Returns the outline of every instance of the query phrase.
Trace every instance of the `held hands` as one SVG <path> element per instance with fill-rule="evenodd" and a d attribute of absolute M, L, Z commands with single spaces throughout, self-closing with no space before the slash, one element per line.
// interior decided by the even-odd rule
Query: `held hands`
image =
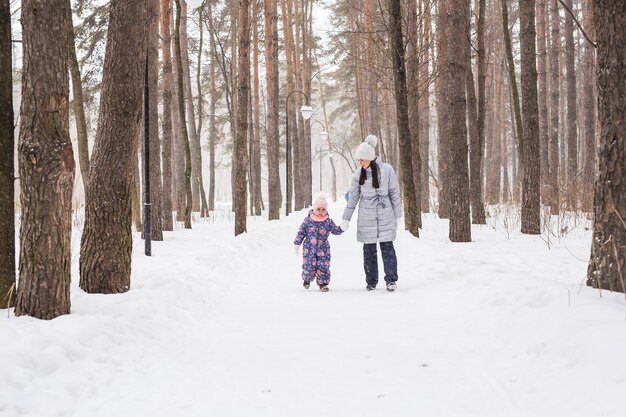
<path fill-rule="evenodd" d="M 349 222 L 345 220 L 341 222 L 340 226 L 341 230 L 345 232 L 346 231 L 349 229 Z"/>
<path fill-rule="evenodd" d="M 293 250 L 295 255 L 297 256 L 299 255 L 299 251 L 300 247 L 299 245 L 295 245 L 294 243 Z"/>

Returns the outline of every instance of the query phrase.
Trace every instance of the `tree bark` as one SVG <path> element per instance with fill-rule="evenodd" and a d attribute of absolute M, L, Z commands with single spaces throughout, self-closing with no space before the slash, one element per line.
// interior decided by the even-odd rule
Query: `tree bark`
<path fill-rule="evenodd" d="M 76 125 L 79 164 L 84 188 L 86 190 L 88 185 L 89 177 L 89 156 L 87 126 L 85 113 L 81 74 L 76 54 L 75 39 L 72 17 L 71 1 L 67 0 L 68 4 L 66 8 L 68 15 L 67 21 L 68 23 L 68 36 L 67 40 L 68 62 L 71 77 L 73 98 L 72 103 Z"/>
<path fill-rule="evenodd" d="M 430 126 L 430 81 L 429 76 L 430 54 L 429 54 L 431 34 L 431 9 L 430 0 L 421 0 L 423 21 L 420 53 L 421 57 L 420 62 L 420 79 L 421 88 L 419 92 L 419 147 L 421 167 L 421 194 L 420 198 L 421 204 L 421 211 L 427 214 L 430 210 L 430 171 L 429 166 Z"/>
<path fill-rule="evenodd" d="M 173 139 L 172 135 L 173 131 L 172 122 L 172 70 L 171 47 L 171 19 L 172 5 L 171 0 L 161 0 L 161 16 L 160 36 L 162 40 L 161 49 L 162 47 L 163 99 L 163 104 L 162 127 L 163 135 L 161 151 L 162 151 L 161 158 L 163 170 L 162 175 L 163 179 L 162 198 L 162 229 L 165 231 L 173 231 L 172 204 L 173 198 L 172 181 L 172 149 Z"/>
<path fill-rule="evenodd" d="M 131 188 L 134 174 L 137 146 L 141 123 L 143 98 L 142 94 L 147 42 L 146 29 L 147 24 L 146 3 L 142 1 L 132 2 L 112 0 L 104 66 L 99 119 L 90 169 L 90 181 L 86 196 L 85 221 L 80 253 L 80 288 L 89 293 L 119 293 L 128 291 L 130 286 L 132 243 L 131 220 Z"/>
<path fill-rule="evenodd" d="M 595 70 L 595 48 L 587 42 L 584 45 L 584 62 L 583 66 L 584 76 L 583 92 L 584 126 L 583 134 L 585 147 L 581 189 L 581 210 L 588 213 L 593 210 L 593 187 L 596 176 L 596 124 L 597 120 L 596 113 L 596 95 L 594 89 L 596 83 Z M 587 35 L 595 39 L 595 32 L 592 2 L 589 0 L 584 2 L 584 6 L 585 24 Z"/>
<path fill-rule="evenodd" d="M 174 42 L 177 68 L 178 104 L 180 135 L 180 139 L 179 143 L 184 152 L 185 160 L 185 169 L 184 173 L 185 179 L 185 201 L 183 221 L 185 229 L 191 229 L 192 195 L 192 162 L 189 137 L 187 129 L 186 116 L 184 97 L 184 75 L 181 32 L 181 23 L 184 11 L 181 2 L 186 6 L 185 0 L 175 0 L 176 4 L 176 17 Z"/>
<path fill-rule="evenodd" d="M 577 211 L 578 189 L 578 149 L 577 140 L 578 136 L 577 131 L 577 92 L 575 68 L 575 64 L 576 54 L 574 40 L 574 24 L 572 16 L 566 15 L 564 23 L 565 51 L 566 80 L 567 92 L 567 206 L 569 210 Z M 572 0 L 564 0 L 571 11 L 572 9 Z"/>
<path fill-rule="evenodd" d="M 448 124 L 447 118 L 449 113 L 447 107 L 448 100 L 447 98 L 448 72 L 446 71 L 447 61 L 447 22 L 446 17 L 449 0 L 437 0 L 436 24 L 437 44 L 438 45 L 436 68 L 437 75 L 436 86 L 436 98 L 438 150 L 438 214 L 440 218 L 448 219 L 450 215 L 450 194 L 449 175 L 450 169 L 448 160 L 445 156 L 449 154 L 450 140 L 447 130 Z"/>
<path fill-rule="evenodd" d="M 196 87 L 198 94 L 198 127 L 197 131 L 200 150 L 199 154 L 200 158 L 199 180 L 200 186 L 200 201 L 201 205 L 200 212 L 200 217 L 205 218 L 209 216 L 209 212 L 206 193 L 204 185 L 203 176 L 202 141 L 202 131 L 204 114 L 203 113 L 204 94 L 201 81 L 202 69 L 203 42 L 204 40 L 203 31 L 204 5 L 201 5 L 198 9 L 198 18 L 199 42 L 197 60 Z"/>
<path fill-rule="evenodd" d="M 208 205 L 209 211 L 213 211 L 215 203 L 215 146 L 218 139 L 217 127 L 215 122 L 216 118 L 215 112 L 218 99 L 218 93 L 216 89 L 216 70 L 215 66 L 217 57 L 216 53 L 215 40 L 214 36 L 210 36 L 210 54 L 211 58 L 210 67 L 210 104 L 209 127 L 209 182 Z M 210 3 L 208 5 L 208 18 L 212 20 L 212 7 Z"/>
<path fill-rule="evenodd" d="M 280 210 L 282 199 L 279 171 L 280 146 L 279 125 L 279 68 L 278 53 L 277 0 L 265 0 L 265 29 L 266 69 L 267 101 L 267 126 L 266 133 L 268 173 L 268 189 L 269 201 L 268 220 L 276 220 L 280 218 Z"/>
<path fill-rule="evenodd" d="M 248 130 L 247 115 L 250 74 L 249 46 L 250 40 L 249 15 L 249 0 L 239 0 L 238 15 L 238 62 L 237 71 L 238 75 L 237 90 L 237 103 L 239 107 L 237 113 L 237 132 L 234 151 L 237 162 L 236 169 L 233 193 L 233 197 L 235 216 L 235 236 L 240 234 L 246 232 L 247 202 L 247 174 L 248 160 L 247 137 Z"/>
<path fill-rule="evenodd" d="M 401 164 L 401 184 L 404 207 L 405 229 L 415 236 L 419 238 L 419 223 L 418 219 L 421 215 L 420 206 L 416 198 L 413 176 L 412 159 L 413 152 L 409 121 L 406 80 L 406 71 L 404 61 L 404 49 L 402 33 L 402 21 L 400 0 L 392 0 L 388 2 L 391 58 L 393 64 L 396 107 L 396 120 L 398 128 Z M 417 159 L 420 153 L 416 148 Z"/>
<path fill-rule="evenodd" d="M 474 76 L 473 77 L 471 54 L 471 23 L 470 4 L 468 2 L 465 8 L 466 20 L 466 25 L 465 32 L 468 40 L 464 44 L 464 56 L 466 68 L 465 80 L 466 102 L 467 113 L 466 117 L 469 136 L 469 194 L 471 210 L 471 218 L 473 224 L 486 224 L 485 210 L 483 201 L 482 170 L 483 149 L 481 147 L 478 122 L 478 105 L 476 96 Z"/>
<path fill-rule="evenodd" d="M 258 4 L 256 0 L 252 0 L 252 13 L 251 26 L 253 41 L 253 74 L 252 106 L 254 135 L 251 135 L 250 140 L 252 151 L 250 157 L 252 169 L 252 173 L 250 181 L 252 214 L 259 216 L 262 215 L 261 168 L 261 154 L 260 150 L 261 146 L 260 114 L 259 85 L 259 49 L 258 26 Z"/>
<path fill-rule="evenodd" d="M 537 234 L 541 233 L 540 210 L 540 154 L 537 85 L 536 52 L 535 4 L 526 0 L 519 0 L 520 20 L 521 77 L 522 97 L 522 109 L 523 141 L 522 164 L 523 170 L 522 193 L 521 232 L 527 234 Z"/>
<path fill-rule="evenodd" d="M 421 165 L 420 142 L 420 135 L 419 100 L 420 96 L 419 87 L 421 81 L 419 77 L 419 54 L 417 12 L 417 0 L 409 0 L 407 4 L 407 81 L 407 89 L 408 111 L 412 156 L 412 167 L 413 185 L 415 192 L 416 204 L 420 213 L 416 218 L 418 228 L 422 228 L 421 213 L 421 197 L 422 183 L 421 178 L 422 172 Z"/>
<path fill-rule="evenodd" d="M 624 81 L 626 77 L 626 52 L 624 48 L 626 41 L 626 3 L 621 0 L 595 0 L 593 9 L 597 42 L 597 70 L 599 137 L 598 157 L 599 161 L 599 175 L 597 179 L 594 201 L 594 225 L 591 254 L 587 275 L 587 285 L 612 291 L 625 292 L 626 268 L 626 88 Z"/>
<path fill-rule="evenodd" d="M 523 156 L 524 151 L 523 147 L 524 143 L 521 112 L 519 95 L 515 73 L 515 68 L 512 49 L 512 45 L 509 30 L 508 9 L 507 0 L 500 0 L 502 7 L 502 23 L 508 70 L 509 82 L 512 100 L 515 129 L 515 133 L 519 154 L 519 160 L 523 161 Z"/>
<path fill-rule="evenodd" d="M 539 134 L 540 160 L 540 181 L 542 194 L 547 193 L 548 189 L 549 168 L 548 137 L 548 114 L 547 91 L 547 57 L 546 34 L 546 0 L 539 0 L 536 4 L 537 49 L 538 96 Z"/>
<path fill-rule="evenodd" d="M 19 166 L 22 212 L 20 233 L 19 282 L 15 312 L 17 316 L 28 315 L 41 319 L 51 319 L 70 312 L 71 250 L 71 201 L 75 170 L 74 158 L 69 132 L 69 77 L 67 57 L 68 19 L 67 0 L 53 0 L 45 2 L 23 0 L 21 10 L 23 53 L 23 71 L 19 142 Z"/>
<path fill-rule="evenodd" d="M 159 0 L 147 0 L 148 36 L 148 72 L 149 94 L 149 144 L 150 174 L 151 210 L 151 239 L 155 241 L 163 241 L 162 202 L 163 198 L 161 176 L 161 143 L 159 139 L 158 110 L 158 81 L 159 59 Z"/>
<path fill-rule="evenodd" d="M 466 8 L 464 0 L 450 0 L 447 15 L 447 24 L 448 52 L 446 69 L 448 82 L 447 93 L 449 114 L 447 131 L 450 139 L 450 171 L 449 175 L 450 187 L 450 210 L 449 237 L 452 242 L 471 242 L 471 230 L 468 161 L 468 154 L 466 116 L 466 94 L 465 83 L 467 70 L 466 66 L 465 49 L 470 47 L 467 42 L 461 42 L 456 38 L 458 33 L 467 33 L 466 26 Z"/>
<path fill-rule="evenodd" d="M 551 210 L 552 215 L 559 215 L 559 172 L 560 168 L 559 159 L 559 130 L 560 86 L 560 34 L 558 12 L 556 0 L 549 0 L 550 26 L 550 39 L 551 37 L 550 49 L 550 123 L 548 143 L 549 165 L 549 191 L 547 200 Z"/>
<path fill-rule="evenodd" d="M 0 147 L 3 151 L 0 155 L 0 236 L 3 236 L 0 240 L 0 308 L 9 308 L 15 305 L 16 266 L 15 261 L 15 215 L 14 186 L 15 174 L 14 160 L 15 154 L 14 131 L 14 118 L 12 94 L 12 54 L 11 31 L 11 17 L 9 0 L 0 0 Z"/>

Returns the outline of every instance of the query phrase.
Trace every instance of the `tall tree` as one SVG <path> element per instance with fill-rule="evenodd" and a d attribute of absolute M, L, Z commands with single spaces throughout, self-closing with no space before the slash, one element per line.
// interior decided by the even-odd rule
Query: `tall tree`
<path fill-rule="evenodd" d="M 261 171 L 261 142 L 260 119 L 259 76 L 259 47 L 258 24 L 258 1 L 252 0 L 252 13 L 251 26 L 253 41 L 253 84 L 251 105 L 252 109 L 253 117 L 254 134 L 250 136 L 250 142 L 252 151 L 250 157 L 252 174 L 250 180 L 251 200 L 252 214 L 259 216 L 262 214 Z"/>
<path fill-rule="evenodd" d="M 560 168 L 559 159 L 559 130 L 560 84 L 560 33 L 557 0 L 549 0 L 550 28 L 550 92 L 550 123 L 548 141 L 549 167 L 548 175 L 549 191 L 547 198 L 551 211 L 552 215 L 559 213 L 559 172 Z"/>
<path fill-rule="evenodd" d="M 626 43 L 626 2 L 619 0 L 595 0 L 593 9 L 597 43 L 597 69 L 599 140 L 598 156 L 599 162 L 599 174 L 596 181 L 593 235 L 590 261 L 587 274 L 587 285 L 613 291 L 626 292 L 626 211 L 626 83 L 626 51 L 623 47 Z"/>
<path fill-rule="evenodd" d="M 477 77 L 478 99 L 478 151 L 480 158 L 479 174 L 481 202 L 484 205 L 484 190 L 483 190 L 485 139 L 486 100 L 486 80 L 487 72 L 486 68 L 487 64 L 487 52 L 485 46 L 485 38 L 486 0 L 478 0 L 478 9 L 479 11 L 477 23 Z M 484 206 L 482 209 L 484 218 Z"/>
<path fill-rule="evenodd" d="M 467 73 L 465 51 L 470 45 L 466 42 L 459 42 L 456 38 L 458 33 L 466 33 L 466 2 L 462 0 L 450 0 L 448 5 L 447 22 L 447 63 L 446 67 L 448 83 L 447 90 L 448 108 L 450 113 L 448 119 L 448 130 L 450 145 L 449 149 L 450 167 L 449 177 L 450 191 L 450 208 L 449 239 L 454 242 L 471 242 L 471 226 L 470 213 L 467 134 L 466 119 L 466 86 L 465 82 Z"/>
<path fill-rule="evenodd" d="M 68 30 L 68 2 L 64 0 L 52 0 L 44 2 L 33 0 L 23 0 L 21 6 L 23 61 L 22 97 L 20 114 L 19 153 L 19 168 L 21 191 L 21 211 L 19 274 L 19 282 L 15 314 L 31 316 L 42 319 L 51 319 L 70 312 L 71 250 L 71 202 L 75 165 L 69 131 L 69 79 L 67 46 Z"/>
<path fill-rule="evenodd" d="M 430 82 L 429 78 L 431 26 L 431 4 L 430 0 L 420 0 L 421 13 L 423 20 L 421 27 L 422 32 L 420 50 L 420 79 L 421 88 L 419 92 L 419 134 L 421 173 L 421 211 L 427 214 L 430 210 L 430 186 L 429 182 L 430 176 L 429 154 L 430 138 Z"/>
<path fill-rule="evenodd" d="M 274 220 L 279 219 L 282 196 L 280 184 L 279 169 L 279 154 L 280 150 L 279 141 L 279 75 L 277 13 L 277 0 L 265 0 L 264 8 L 265 24 L 265 42 L 266 56 L 265 60 L 266 70 L 267 102 L 267 127 L 266 131 L 267 151 L 268 177 L 268 187 L 269 203 L 268 216 L 269 220 Z"/>
<path fill-rule="evenodd" d="M 209 149 L 209 183 L 208 206 L 208 210 L 210 211 L 214 210 L 215 198 L 215 148 L 217 140 L 217 135 L 216 116 L 215 114 L 218 97 L 218 93 L 216 89 L 216 58 L 217 60 L 215 41 L 215 36 L 210 36 L 210 55 L 211 59 L 209 73 L 210 96 L 209 133 L 209 137 L 208 141 Z M 210 3 L 207 5 L 208 9 L 208 20 L 212 19 L 212 7 Z"/>
<path fill-rule="evenodd" d="M 173 231 L 172 204 L 172 149 L 173 139 L 172 135 L 173 131 L 172 120 L 172 70 L 171 47 L 171 33 L 172 5 L 171 0 L 161 0 L 160 30 L 162 57 L 162 73 L 163 81 L 162 100 L 163 104 L 162 117 L 162 136 L 161 157 L 163 182 L 162 183 L 162 229 L 165 231 Z"/>
<path fill-rule="evenodd" d="M 466 68 L 465 80 L 467 119 L 469 142 L 469 194 L 471 209 L 471 215 L 472 223 L 477 224 L 486 224 L 486 218 L 483 199 L 482 184 L 482 167 L 483 151 L 482 144 L 480 140 L 478 121 L 478 104 L 476 94 L 474 77 L 472 67 L 471 51 L 472 47 L 471 42 L 471 20 L 470 3 L 468 2 L 465 9 L 466 17 L 466 25 L 467 41 L 463 50 Z"/>
<path fill-rule="evenodd" d="M 450 197 L 449 174 L 450 170 L 448 158 L 445 155 L 449 154 L 450 140 L 447 130 L 448 126 L 447 120 L 449 112 L 447 108 L 448 101 L 447 97 L 448 73 L 446 70 L 448 51 L 447 50 L 447 13 L 449 0 L 437 0 L 436 21 L 437 52 L 436 65 L 437 78 L 435 87 L 436 91 L 437 130 L 438 146 L 438 214 L 440 218 L 449 218 L 450 214 Z"/>
<path fill-rule="evenodd" d="M 415 188 L 413 178 L 412 157 L 413 153 L 408 110 L 406 75 L 402 26 L 402 20 L 400 0 L 390 0 L 388 4 L 390 40 L 390 51 L 394 73 L 394 92 L 396 104 L 396 121 L 399 133 L 399 137 L 401 172 L 401 185 L 405 210 L 404 216 L 405 220 L 405 229 L 415 236 L 419 238 L 419 225 L 418 216 L 421 216 L 421 204 L 416 200 Z M 416 149 L 417 159 L 420 151 Z"/>
<path fill-rule="evenodd" d="M 12 55 L 11 32 L 11 17 L 9 0 L 0 0 L 0 151 L 0 236 L 3 236 L 0 240 L 0 308 L 11 307 L 15 305 L 15 285 L 16 281 L 15 254 L 14 169 L 14 119 L 12 93 Z"/>
<path fill-rule="evenodd" d="M 419 212 L 421 212 L 422 168 L 421 170 L 420 135 L 419 98 L 420 98 L 419 85 L 425 80 L 420 80 L 419 53 L 417 7 L 417 0 L 409 0 L 406 7 L 407 13 L 407 85 L 409 126 L 411 139 L 413 180 L 417 207 Z M 417 228 L 422 228 L 421 214 L 416 216 Z"/>
<path fill-rule="evenodd" d="M 521 228 L 522 233 L 531 234 L 540 234 L 540 163 L 539 130 L 537 90 L 536 50 L 535 11 L 534 2 L 519 0 L 520 22 L 521 75 L 522 101 L 522 121 L 523 129 L 522 164 L 523 170 Z"/>
<path fill-rule="evenodd" d="M 577 92 L 575 66 L 576 54 L 574 38 L 574 22 L 572 16 L 567 15 L 564 22 L 565 52 L 565 57 L 567 96 L 567 131 L 567 201 L 568 210 L 577 210 L 578 190 L 577 182 L 578 172 L 577 116 Z M 566 4 L 571 11 L 572 9 L 572 0 L 565 0 Z"/>
<path fill-rule="evenodd" d="M 157 241 L 163 241 L 162 203 L 163 197 L 162 191 L 161 156 L 161 141 L 159 140 L 158 109 L 158 83 L 159 61 L 159 4 L 160 0 L 147 0 L 148 38 L 148 58 L 149 112 L 149 142 L 150 178 L 142 180 L 150 182 L 151 202 L 151 239 Z"/>
<path fill-rule="evenodd" d="M 596 115 L 596 95 L 594 89 L 596 79 L 595 74 L 595 48 L 588 41 L 584 45 L 583 69 L 584 73 L 583 92 L 583 106 L 584 110 L 583 131 L 585 149 L 582 173 L 581 195 L 582 211 L 590 213 L 593 209 L 593 183 L 596 176 L 596 124 L 597 120 Z M 595 39 L 595 31 L 593 15 L 593 6 L 591 0 L 584 1 L 585 29 L 588 35 Z"/>
<path fill-rule="evenodd" d="M 142 92 L 147 43 L 147 26 L 146 5 L 144 1 L 129 2 L 121 0 L 112 0 L 110 4 L 110 14 L 104 65 L 99 119 L 90 169 L 90 181 L 86 196 L 85 221 L 80 253 L 80 287 L 88 293 L 119 293 L 128 291 L 130 286 L 132 242 L 131 219 L 131 185 L 133 181 L 138 137 L 140 132 L 143 96 Z"/>
<path fill-rule="evenodd" d="M 187 128 L 184 95 L 184 74 L 182 48 L 181 29 L 181 23 L 186 7 L 186 2 L 183 0 L 175 0 L 176 6 L 176 13 L 174 43 L 177 70 L 176 74 L 177 94 L 177 104 L 179 121 L 180 135 L 178 143 L 182 149 L 184 156 L 184 177 L 185 181 L 184 184 L 179 184 L 179 188 L 184 186 L 185 201 L 183 219 L 185 229 L 191 229 L 192 195 L 192 160 L 190 148 L 190 142 Z"/>
<path fill-rule="evenodd" d="M 536 4 L 537 51 L 538 94 L 539 137 L 540 157 L 540 182 L 542 190 L 547 190 L 548 186 L 549 171 L 548 132 L 548 113 L 547 90 L 548 73 L 547 66 L 546 26 L 546 16 L 547 12 L 546 5 L 546 0 L 539 0 Z"/>
<path fill-rule="evenodd" d="M 67 21 L 68 25 L 67 49 L 69 66 L 72 85 L 72 93 L 73 97 L 72 104 L 75 119 L 77 135 L 78 154 L 79 164 L 85 191 L 88 185 L 89 163 L 88 137 L 81 75 L 76 53 L 75 38 L 72 16 L 71 0 L 67 0 L 68 4 L 66 8 L 68 15 Z"/>
<path fill-rule="evenodd" d="M 238 15 L 238 61 L 237 72 L 238 76 L 237 91 L 237 103 L 239 107 L 237 114 L 237 129 L 234 152 L 237 161 L 234 186 L 233 189 L 233 205 L 235 213 L 235 236 L 240 234 L 246 232 L 247 200 L 247 173 L 248 161 L 247 138 L 248 129 L 247 114 L 250 74 L 249 46 L 250 40 L 249 13 L 249 0 L 239 0 Z"/>

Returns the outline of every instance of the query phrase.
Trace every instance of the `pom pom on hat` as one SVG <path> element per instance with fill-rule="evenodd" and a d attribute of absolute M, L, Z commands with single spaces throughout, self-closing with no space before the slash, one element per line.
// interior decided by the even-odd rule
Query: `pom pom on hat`
<path fill-rule="evenodd" d="M 324 193 L 317 193 L 315 197 L 313 204 L 313 208 L 314 210 L 319 207 L 327 208 L 327 204 L 326 197 Z"/>
<path fill-rule="evenodd" d="M 369 134 L 365 139 L 364 142 L 360 144 L 356 151 L 355 156 L 357 159 L 362 160 L 372 161 L 376 158 L 375 149 L 377 142 L 377 136 Z"/>

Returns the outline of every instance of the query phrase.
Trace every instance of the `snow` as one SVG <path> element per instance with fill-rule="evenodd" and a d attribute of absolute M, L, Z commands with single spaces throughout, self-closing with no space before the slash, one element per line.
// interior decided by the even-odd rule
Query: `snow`
<path fill-rule="evenodd" d="M 356 220 L 346 234 L 332 237 L 331 292 L 301 288 L 300 259 L 293 254 L 292 243 L 305 210 L 278 221 L 249 218 L 248 233 L 234 238 L 230 212 L 225 208 L 208 221 L 195 222 L 194 229 L 165 233 L 165 242 L 153 242 L 153 258 L 144 257 L 142 240 L 135 236 L 131 290 L 122 295 L 89 295 L 78 288 L 78 255 L 73 259 L 72 314 L 49 321 L 14 316 L 12 311 L 0 310 L 0 416 L 132 416 L 399 416 L 623 416 L 623 394 L 626 390 L 626 305 L 623 294 L 596 291 L 584 285 L 591 238 L 588 222 L 578 221 L 561 237 L 523 236 L 502 211 L 485 226 L 473 226 L 473 243 L 451 243 L 447 237 L 447 221 L 426 215 L 420 240 L 403 231 L 395 243 L 399 262 L 398 291 L 385 292 L 382 276 L 377 290 L 366 293 L 362 269 L 362 248 L 356 241 Z M 332 219 L 339 220 L 344 206 L 339 202 L 329 207 Z M 79 231 L 77 227 L 73 248 L 78 253 Z"/>

